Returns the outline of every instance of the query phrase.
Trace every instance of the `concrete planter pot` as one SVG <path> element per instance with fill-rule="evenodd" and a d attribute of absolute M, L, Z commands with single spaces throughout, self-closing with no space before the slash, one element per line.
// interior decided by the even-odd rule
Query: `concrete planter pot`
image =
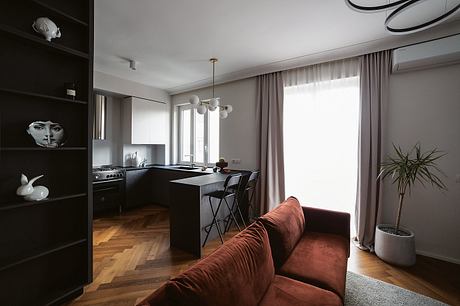
<path fill-rule="evenodd" d="M 399 229 L 404 232 L 404 235 L 397 235 L 387 231 L 390 229 L 394 229 L 394 225 L 381 224 L 376 226 L 375 245 L 375 252 L 378 257 L 386 262 L 397 265 L 404 266 L 411 266 L 416 263 L 415 242 L 415 236 L 413 232 L 407 229 L 399 227 Z"/>

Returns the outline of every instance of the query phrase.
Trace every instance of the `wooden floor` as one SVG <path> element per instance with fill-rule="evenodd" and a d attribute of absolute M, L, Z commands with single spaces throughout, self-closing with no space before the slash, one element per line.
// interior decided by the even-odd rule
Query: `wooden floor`
<path fill-rule="evenodd" d="M 93 283 L 87 286 L 84 294 L 69 305 L 134 305 L 169 279 L 185 270 L 198 260 L 187 253 L 169 248 L 169 215 L 167 209 L 156 206 L 149 206 L 117 216 L 94 220 L 94 272 Z M 351 256 L 349 262 L 349 270 L 359 274 L 363 274 L 434 298 L 452 305 L 460 305 L 460 266 L 420 256 L 415 267 L 403 269 L 391 266 L 379 260 L 376 256 L 352 247 Z M 220 246 L 220 239 L 208 243 L 205 249 L 205 256 Z M 230 238 L 235 232 L 227 234 L 226 238 Z"/>

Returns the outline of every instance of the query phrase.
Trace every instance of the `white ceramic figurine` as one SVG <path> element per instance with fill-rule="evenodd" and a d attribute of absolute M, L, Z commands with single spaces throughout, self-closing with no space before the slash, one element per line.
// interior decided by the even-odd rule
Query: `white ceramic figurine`
<path fill-rule="evenodd" d="M 36 19 L 32 25 L 32 27 L 34 31 L 43 35 L 47 41 L 51 42 L 51 39 L 57 38 L 61 38 L 61 33 L 59 28 L 57 26 L 53 21 L 46 17 L 41 17 Z"/>
<path fill-rule="evenodd" d="M 29 181 L 27 177 L 23 174 L 21 176 L 21 186 L 17 188 L 16 194 L 20 196 L 23 196 L 25 200 L 30 201 L 39 201 L 47 198 L 49 194 L 49 190 L 47 187 L 43 186 L 32 186 L 34 182 L 44 176 L 42 175 L 38 176 L 34 178 Z"/>

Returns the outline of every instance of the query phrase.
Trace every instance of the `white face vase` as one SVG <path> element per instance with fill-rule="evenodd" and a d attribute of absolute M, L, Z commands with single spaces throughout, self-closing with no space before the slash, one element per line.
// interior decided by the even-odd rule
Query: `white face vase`
<path fill-rule="evenodd" d="M 33 137 L 37 145 L 42 147 L 51 148 L 56 148 L 64 145 L 65 141 L 65 134 L 64 129 L 59 123 L 55 123 L 50 121 L 35 121 L 30 124 L 27 129 L 27 133 Z"/>

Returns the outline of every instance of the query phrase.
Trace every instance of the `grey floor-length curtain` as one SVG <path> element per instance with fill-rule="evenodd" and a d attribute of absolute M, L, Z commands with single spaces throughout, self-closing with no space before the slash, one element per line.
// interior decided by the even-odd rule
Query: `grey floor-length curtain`
<path fill-rule="evenodd" d="M 257 136 L 257 150 L 258 163 L 261 174 L 258 185 L 258 193 L 259 213 L 263 214 L 275 207 L 285 198 L 284 177 L 283 124 L 283 110 L 284 88 L 282 74 L 281 72 L 277 72 L 258 76 L 257 79 Z"/>
<path fill-rule="evenodd" d="M 379 206 L 381 202 L 382 192 L 382 188 L 381 181 L 377 179 L 383 156 L 383 149 L 382 142 L 384 130 L 385 114 L 386 105 L 388 104 L 389 84 L 389 79 L 391 68 L 391 51 L 388 50 L 360 56 L 360 115 L 358 175 L 356 213 L 356 231 L 357 235 L 355 241 L 358 247 L 372 251 L 374 242 L 375 230 L 379 215 Z"/>

